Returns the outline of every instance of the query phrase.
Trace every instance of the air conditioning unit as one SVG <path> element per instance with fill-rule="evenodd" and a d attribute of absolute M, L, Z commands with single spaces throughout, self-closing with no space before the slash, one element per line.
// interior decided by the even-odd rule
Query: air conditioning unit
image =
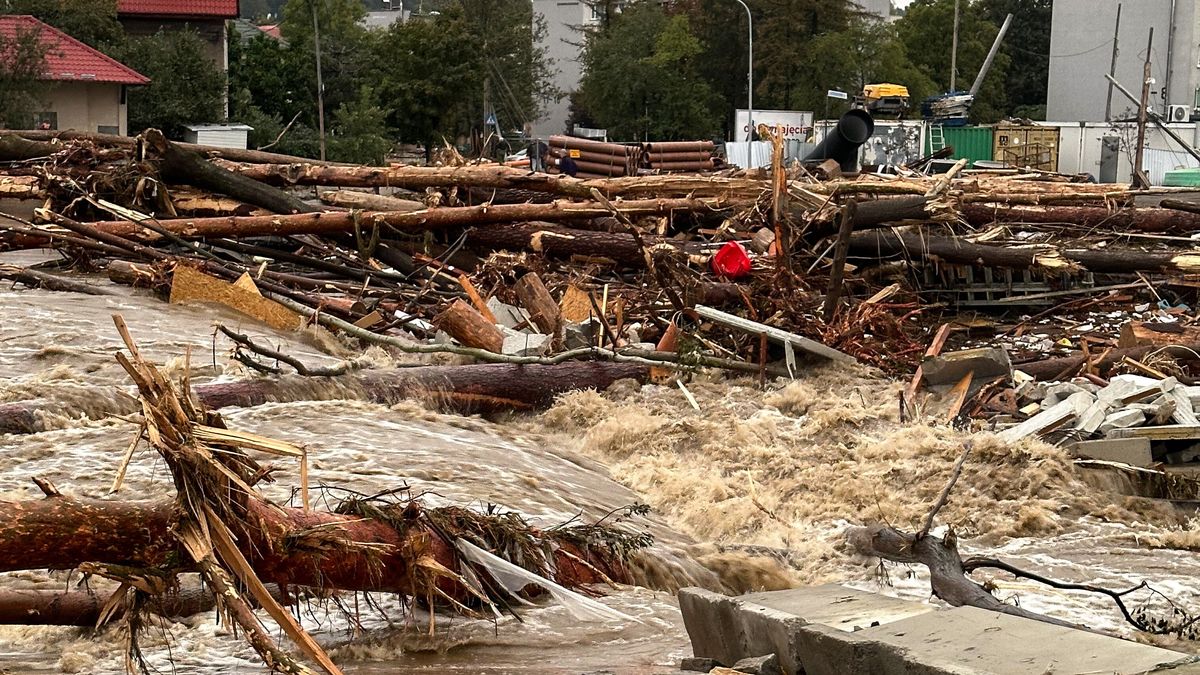
<path fill-rule="evenodd" d="M 1188 105 L 1172 105 L 1167 107 L 1167 121 L 1173 123 L 1185 123 L 1191 121 L 1191 113 Z"/>

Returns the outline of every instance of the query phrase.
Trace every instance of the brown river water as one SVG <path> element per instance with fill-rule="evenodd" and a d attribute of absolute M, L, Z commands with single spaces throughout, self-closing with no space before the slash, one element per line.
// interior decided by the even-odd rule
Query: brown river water
<path fill-rule="evenodd" d="M 883 585 L 874 562 L 848 553 L 839 535 L 847 526 L 880 519 L 902 528 L 915 528 L 946 481 L 965 435 L 946 428 L 897 422 L 896 385 L 865 370 L 824 368 L 762 392 L 750 382 L 689 381 L 700 410 L 694 410 L 678 387 L 617 384 L 607 392 L 573 392 L 545 413 L 486 419 L 439 414 L 414 401 L 388 407 L 351 399 L 334 386 L 307 392 L 313 400 L 222 411 L 230 427 L 304 444 L 309 451 L 311 483 L 369 493 L 407 486 L 430 504 L 495 505 L 520 512 L 536 525 L 550 526 L 578 517 L 591 521 L 628 504 L 648 503 L 654 511 L 627 524 L 653 533 L 657 543 L 637 568 L 648 588 L 622 587 L 600 599 L 634 621 L 582 622 L 558 605 L 546 604 L 494 623 L 439 615 L 435 637 L 428 637 L 429 616 L 407 616 L 402 602 L 390 596 L 343 600 L 360 609 L 354 617 L 332 605 L 305 605 L 300 618 L 346 670 L 355 673 L 669 673 L 691 652 L 672 591 L 683 585 L 699 585 L 729 592 L 836 581 L 920 600 L 930 599 L 925 569 L 892 566 Z M 121 313 L 145 355 L 175 373 L 183 371 L 187 349 L 194 382 L 233 380 L 252 376 L 228 356 L 229 343 L 213 337 L 213 323 L 221 321 L 315 365 L 358 354 L 328 335 L 276 333 L 219 307 L 174 305 L 91 278 L 120 293 L 109 298 L 0 286 L 0 402 L 39 399 L 53 431 L 0 437 L 0 499 L 39 499 L 32 477 L 46 477 L 65 493 L 112 499 L 143 499 L 173 495 L 169 472 L 152 451 L 138 451 L 119 494 L 107 493 L 136 424 L 125 417 L 133 410 L 128 379 L 112 356 L 121 345 L 110 315 Z M 1062 451 L 1036 442 L 1010 449 L 983 434 L 938 522 L 954 528 L 965 551 L 990 554 L 1057 578 L 1123 587 L 1145 580 L 1184 606 L 1200 611 L 1200 553 L 1161 546 L 1197 545 L 1197 521 L 1163 503 L 1123 498 L 1087 487 Z M 113 673 L 123 669 L 123 636 L 114 627 L 95 634 L 72 628 L 0 626 L 0 672 Z M 142 648 L 151 665 L 168 673 L 263 673 L 255 654 L 209 612 L 180 622 L 161 621 L 142 634 Z M 1097 597 L 997 577 L 998 593 L 1029 608 L 1131 636 L 1114 607 Z M 33 571 L 0 575 L 4 587 L 66 588 L 77 579 L 64 574 Z M 300 477 L 287 466 L 264 491 L 273 499 L 288 502 Z M 398 358 L 374 349 L 367 356 L 379 366 L 396 365 Z M 0 255 L 0 262 L 31 263 L 37 257 Z M 90 412 L 92 419 L 58 414 L 68 409 Z M 1190 651 L 1200 650 L 1160 638 L 1158 643 Z"/>

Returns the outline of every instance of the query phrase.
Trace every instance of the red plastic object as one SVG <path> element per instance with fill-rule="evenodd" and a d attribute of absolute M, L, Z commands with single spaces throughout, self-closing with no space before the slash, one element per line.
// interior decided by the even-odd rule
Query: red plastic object
<path fill-rule="evenodd" d="M 739 242 L 728 242 L 713 256 L 710 263 L 712 270 L 716 275 L 733 280 L 743 278 L 749 274 L 752 266 L 752 262 L 746 249 Z"/>

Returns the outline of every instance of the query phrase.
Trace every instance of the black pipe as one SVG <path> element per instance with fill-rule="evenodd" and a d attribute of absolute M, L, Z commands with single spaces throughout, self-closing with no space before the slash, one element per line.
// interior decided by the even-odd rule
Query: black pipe
<path fill-rule="evenodd" d="M 838 162 L 843 173 L 853 173 L 858 171 L 858 149 L 873 135 L 874 123 L 869 113 L 860 109 L 853 109 L 844 114 L 833 131 L 827 134 L 820 144 L 806 157 L 804 161 L 833 159 Z"/>

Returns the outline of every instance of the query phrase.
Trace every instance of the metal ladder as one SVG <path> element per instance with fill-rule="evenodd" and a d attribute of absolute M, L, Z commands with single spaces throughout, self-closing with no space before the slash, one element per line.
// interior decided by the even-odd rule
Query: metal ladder
<path fill-rule="evenodd" d="M 946 144 L 943 125 L 939 124 L 931 124 L 929 130 L 930 150 L 931 154 L 939 151 L 945 148 Z"/>

